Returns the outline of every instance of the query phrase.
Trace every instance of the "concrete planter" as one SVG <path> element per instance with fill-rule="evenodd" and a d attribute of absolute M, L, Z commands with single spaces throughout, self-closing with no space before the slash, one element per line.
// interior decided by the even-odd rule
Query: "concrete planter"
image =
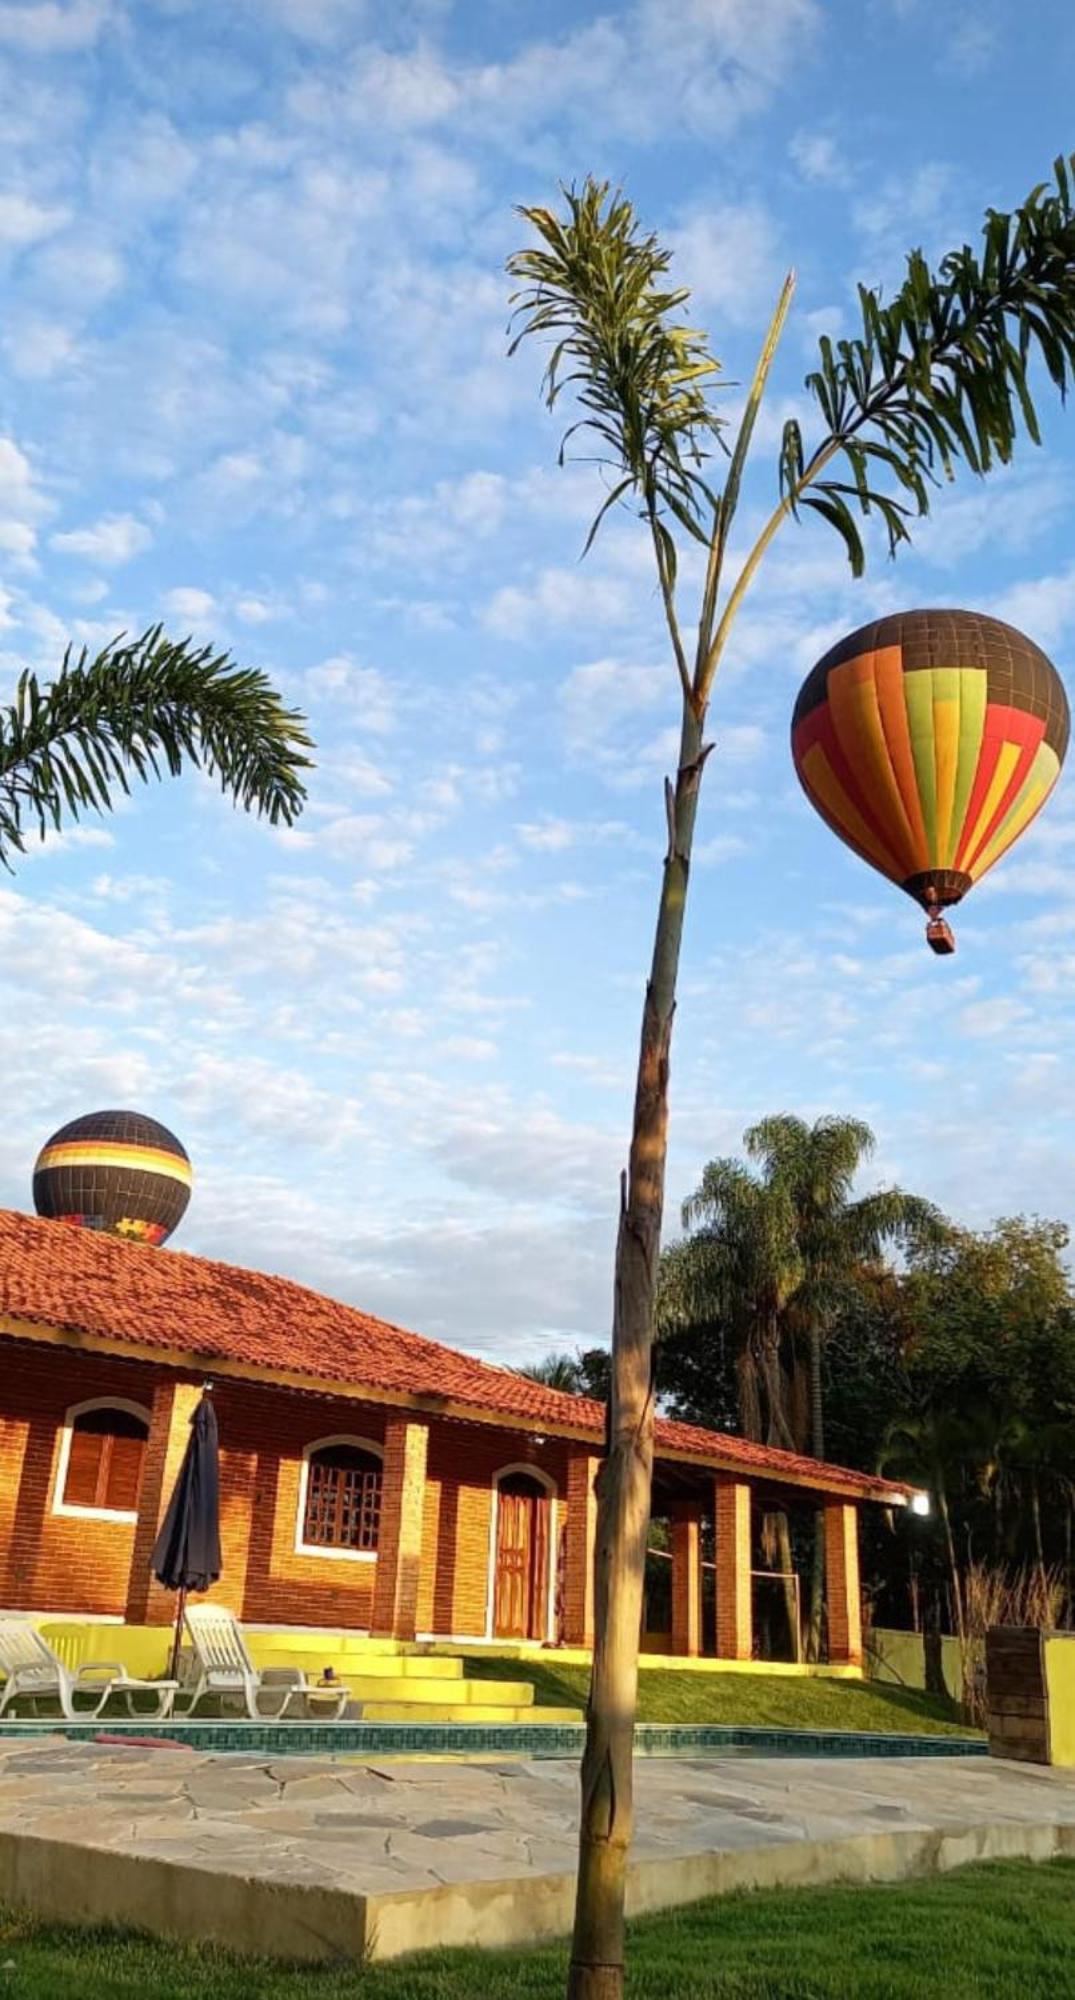
<path fill-rule="evenodd" d="M 1029 1628 L 997 1627 L 986 1635 L 987 1721 L 990 1754 L 1000 1757 L 1042 1764 L 1075 1766 L 1075 1633 L 1060 1633 Z"/>

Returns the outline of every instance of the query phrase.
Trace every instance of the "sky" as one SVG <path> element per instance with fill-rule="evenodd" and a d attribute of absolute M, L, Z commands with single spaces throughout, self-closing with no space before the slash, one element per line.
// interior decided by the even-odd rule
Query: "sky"
<path fill-rule="evenodd" d="M 723 367 L 720 404 L 733 419 L 785 270 L 799 282 L 741 510 L 741 546 L 773 501 L 780 424 L 798 412 L 820 332 L 853 331 L 857 279 L 893 289 L 911 246 L 935 255 L 976 235 L 985 206 L 1013 207 L 1071 146 L 1075 16 L 1064 0 L 1016 11 L 994 0 L 635 0 L 635 4 L 346 0 L 1 0 L 0 698 L 25 666 L 51 676 L 69 643 L 92 648 L 157 621 L 263 668 L 309 717 L 319 750 L 307 811 L 291 832 L 242 818 L 198 775 L 134 796 L 113 816 L 34 846 L 0 885 L 0 1206 L 29 1207 L 32 1160 L 54 1127 L 89 1109 L 130 1105 L 164 1120 L 188 1145 L 197 1181 L 176 1246 L 285 1274 L 485 1356 L 512 1364 L 608 1336 L 614 1230 L 664 832 L 662 781 L 674 755 L 677 691 L 639 525 L 618 512 L 584 562 L 581 547 L 604 488 L 592 465 L 557 466 L 558 426 L 541 405 L 539 350 L 506 356 L 507 256 L 528 238 L 516 210 L 591 172 L 621 185 L 665 242 Z M 1064 780 L 1040 821 L 957 914 L 958 955 L 932 958 L 914 905 L 840 846 L 798 792 L 786 739 L 798 684 L 829 643 L 879 612 L 935 603 L 997 612 L 1036 639 L 1071 683 L 1075 657 L 1075 420 L 1043 389 L 1044 443 L 984 485 L 963 473 L 894 565 L 876 544 L 862 583 L 822 523 L 786 528 L 748 601 L 716 690 L 674 1039 L 667 1235 L 706 1162 L 769 1111 L 864 1116 L 879 1140 L 864 1186 L 898 1180 L 976 1227 L 1003 1213 L 1075 1213 L 1075 801 Z"/>

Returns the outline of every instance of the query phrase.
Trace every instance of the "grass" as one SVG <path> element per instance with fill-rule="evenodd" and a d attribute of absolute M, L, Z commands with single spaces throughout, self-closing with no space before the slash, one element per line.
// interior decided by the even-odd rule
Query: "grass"
<path fill-rule="evenodd" d="M 642 1722 L 736 1724 L 891 1733 L 974 1734 L 960 1718 L 957 1707 L 945 1697 L 876 1682 L 856 1682 L 676 1669 L 646 1668 L 640 1672 L 638 1716 Z M 538 1704 L 585 1706 L 588 1685 L 588 1668 L 533 1659 L 469 1658 L 465 1670 L 468 1678 L 530 1680 Z"/>
<path fill-rule="evenodd" d="M 1012 1994 L 1075 2000 L 1075 1861 L 984 1863 L 939 1877 L 900 1884 L 770 1892 L 712 1901 L 634 1924 L 630 1934 L 627 2000 L 883 2000 L 1011 2000 Z M 431 1953 L 383 1967 L 314 1969 L 241 1963 L 216 1950 L 158 1943 L 117 1933 L 63 1931 L 0 1912 L 0 1992 L 21 2000 L 222 2000 L 561 2000 L 566 1954 L 562 1945 L 526 1951 Z"/>

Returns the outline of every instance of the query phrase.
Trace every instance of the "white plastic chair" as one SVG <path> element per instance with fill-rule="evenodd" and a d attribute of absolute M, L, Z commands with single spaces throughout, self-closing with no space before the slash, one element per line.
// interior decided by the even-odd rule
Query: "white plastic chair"
<path fill-rule="evenodd" d="M 0 1616 L 0 1671 L 5 1677 L 0 1699 L 0 1716 L 20 1696 L 36 1704 L 43 1699 L 58 1701 L 64 1718 L 71 1721 L 98 1718 L 113 1694 L 125 1696 L 129 1714 L 148 1713 L 156 1720 L 170 1715 L 177 1687 L 176 1681 L 132 1678 L 121 1662 L 90 1661 L 73 1670 L 65 1666 L 34 1625 L 24 1618 Z M 132 1697 L 135 1693 L 156 1696 L 156 1707 L 147 1711 L 135 1710 Z M 77 1706 L 79 1698 L 89 1698 L 89 1705 Z"/>
<path fill-rule="evenodd" d="M 216 1604 L 204 1603 L 186 1606 L 185 1623 L 193 1653 L 193 1674 L 190 1686 L 180 1688 L 185 1714 L 190 1716 L 201 1701 L 209 1696 L 240 1701 L 249 1720 L 281 1719 L 294 1708 L 305 1714 L 327 1712 L 329 1720 L 340 1720 L 349 1699 L 349 1688 L 343 1683 L 328 1690 L 310 1682 L 302 1669 L 286 1667 L 259 1671 L 251 1661 L 239 1622 L 231 1611 Z"/>

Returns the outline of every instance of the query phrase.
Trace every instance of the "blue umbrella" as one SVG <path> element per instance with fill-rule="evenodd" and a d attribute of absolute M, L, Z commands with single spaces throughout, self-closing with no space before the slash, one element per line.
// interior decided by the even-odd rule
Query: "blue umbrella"
<path fill-rule="evenodd" d="M 151 1557 L 152 1572 L 164 1587 L 178 1593 L 176 1619 L 169 1678 L 176 1677 L 187 1593 L 206 1591 L 222 1572 L 219 1524 L 219 1453 L 217 1420 L 209 1392 L 211 1385 L 207 1383 L 201 1399 L 191 1418 L 191 1433 L 176 1482 Z"/>

